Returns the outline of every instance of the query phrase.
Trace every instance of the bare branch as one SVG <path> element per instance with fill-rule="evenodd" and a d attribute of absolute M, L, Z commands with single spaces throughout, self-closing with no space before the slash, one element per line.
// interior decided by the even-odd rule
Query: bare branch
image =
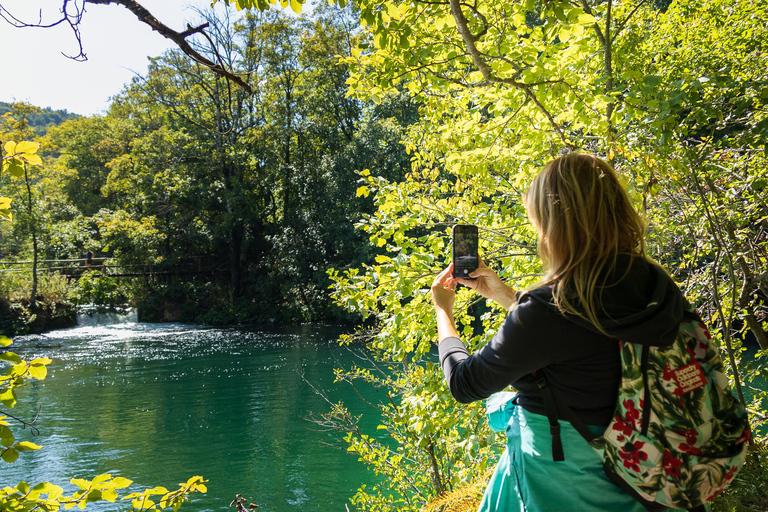
<path fill-rule="evenodd" d="M 162 36 L 173 41 L 181 51 L 197 62 L 207 67 L 215 74 L 235 83 L 249 94 L 253 93 L 252 89 L 241 77 L 226 69 L 223 65 L 215 47 L 212 47 L 216 57 L 221 62 L 217 63 L 203 56 L 186 41 L 187 37 L 196 34 L 206 34 L 202 31 L 210 25 L 206 23 L 196 27 L 188 25 L 186 30 L 179 32 L 172 29 L 162 23 L 145 8 L 134 0 L 62 0 L 61 17 L 53 22 L 43 22 L 42 12 L 39 13 L 37 22 L 31 23 L 23 21 L 12 14 L 0 4 L 0 18 L 12 26 L 18 28 L 49 28 L 64 24 L 69 25 L 73 32 L 79 47 L 79 53 L 74 56 L 61 53 L 67 57 L 77 61 L 84 61 L 88 59 L 84 52 L 79 28 L 85 11 L 85 4 L 109 5 L 114 4 L 121 5 L 129 10 L 136 16 L 138 20 L 148 25 Z"/>
<path fill-rule="evenodd" d="M 83 50 L 79 28 L 84 11 L 84 5 L 78 5 L 77 0 L 62 0 L 61 17 L 55 21 L 44 23 L 43 20 L 42 10 L 38 12 L 38 18 L 36 22 L 31 23 L 25 22 L 15 16 L 0 4 L 0 18 L 15 28 L 51 28 L 63 24 L 68 24 L 72 30 L 79 47 L 79 51 L 77 55 L 72 56 L 61 52 L 65 57 L 81 62 L 86 61 L 87 57 Z"/>
<path fill-rule="evenodd" d="M 209 25 L 206 23 L 198 27 L 188 27 L 187 31 L 179 32 L 175 31 L 159 21 L 145 8 L 138 3 L 132 0 L 85 0 L 85 3 L 106 5 L 113 4 L 121 5 L 129 10 L 142 22 L 146 24 L 163 36 L 172 41 L 188 56 L 207 67 L 213 72 L 218 75 L 234 82 L 249 94 L 252 94 L 252 88 L 240 77 L 229 71 L 222 66 L 208 59 L 195 50 L 185 39 L 189 35 L 200 32 Z"/>

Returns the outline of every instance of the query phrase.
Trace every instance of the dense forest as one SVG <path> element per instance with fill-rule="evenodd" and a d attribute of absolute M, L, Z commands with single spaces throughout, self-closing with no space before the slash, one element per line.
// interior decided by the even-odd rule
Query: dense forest
<path fill-rule="evenodd" d="M 47 112 L 24 105 L 11 106 L 0 124 L 2 140 L 38 140 L 44 165 L 29 169 L 24 178 L 31 186 L 29 190 L 5 175 L 2 192 L 18 206 L 13 224 L 1 226 L 0 260 L 42 260 L 83 258 L 87 251 L 122 270 L 151 267 L 154 278 L 118 279 L 101 272 L 90 273 L 71 288 L 72 301 L 112 306 L 132 304 L 145 321 L 176 320 L 210 323 L 337 321 L 350 318 L 330 301 L 328 268 L 357 265 L 370 260 L 377 250 L 353 224 L 373 208 L 373 199 L 356 194 L 362 173 L 398 182 L 410 167 L 402 140 L 404 129 L 416 120 L 418 104 L 406 94 L 394 95 L 379 103 L 347 97 L 348 65 L 339 62 L 337 56 L 349 56 L 356 24 L 347 11 L 320 7 L 302 19 L 273 11 L 250 13 L 239 19 L 209 17 L 214 46 L 207 50 L 224 57 L 229 68 L 250 78 L 254 94 L 248 94 L 174 51 L 152 60 L 147 77 L 137 78 L 116 97 L 106 116 L 71 119 L 52 127 L 42 138 L 36 132 Z M 40 273 L 34 301 L 61 296 L 66 285 L 48 273 Z M 5 275 L 0 294 L 5 297 L 28 295 L 32 284 Z M 181 269 L 184 275 L 166 276 Z"/>
<path fill-rule="evenodd" d="M 343 9 L 319 4 L 311 14 L 293 18 L 265 8 L 269 2 L 231 1 L 250 10 L 231 20 L 205 15 L 216 52 L 200 48 L 248 81 L 252 95 L 174 50 L 153 60 L 148 74 L 125 86 L 105 116 L 70 120 L 37 137 L 25 116 L 30 106 L 15 106 L 2 118 L 1 139 L 41 143 L 16 150 L 28 160 L 2 176 L 0 195 L 13 200 L 0 206 L 14 222 L 0 224 L 2 260 L 80 258 L 87 249 L 124 269 L 140 264 L 162 269 L 197 268 L 184 278 L 118 279 L 92 271 L 74 287 L 54 275 L 2 277 L 0 294 L 23 307 L 55 296 L 82 303 L 135 304 L 146 320 L 230 322 L 353 320 L 362 325 L 344 341 L 366 344 L 375 363 L 337 371 L 338 381 L 371 383 L 387 390 L 387 399 L 375 406 L 388 441 L 359 430 L 354 416 L 340 403 L 323 416 L 323 425 L 339 432 L 349 449 L 381 476 L 380 485 L 360 489 L 350 502 L 359 510 L 472 510 L 504 443 L 487 427 L 482 403 L 456 407 L 431 353 L 437 331 L 427 288 L 450 254 L 450 226 L 458 222 L 479 225 L 483 259 L 518 290 L 535 282 L 541 273 L 534 231 L 519 200 L 534 175 L 549 159 L 574 150 L 600 155 L 615 167 L 649 225 L 647 251 L 665 266 L 706 320 L 723 355 L 735 394 L 746 407 L 756 436 L 746 469 L 713 510 L 765 510 L 768 326 L 768 39 L 766 0 L 613 1 L 515 0 L 483 3 L 359 0 Z M 457 327 L 471 351 L 487 343 L 504 318 L 504 312 L 463 289 L 457 293 Z"/>
<path fill-rule="evenodd" d="M 70 113 L 66 109 L 62 110 L 54 110 L 49 107 L 34 109 L 23 114 L 27 123 L 36 135 L 44 135 L 49 128 L 60 125 L 66 121 L 79 118 L 80 116 L 74 113 Z M 7 114 L 13 115 L 14 109 L 14 104 L 0 101 L 0 116 Z"/>

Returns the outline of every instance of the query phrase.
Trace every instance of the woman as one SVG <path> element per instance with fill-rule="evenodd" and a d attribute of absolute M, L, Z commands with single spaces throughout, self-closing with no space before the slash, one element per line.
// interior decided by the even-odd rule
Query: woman
<path fill-rule="evenodd" d="M 523 199 L 528 215 L 538 233 L 538 249 L 546 272 L 539 284 L 517 293 L 481 262 L 471 281 L 452 277 L 452 265 L 436 277 L 431 289 L 437 317 L 440 360 L 452 395 L 462 403 L 483 399 L 511 385 L 518 391 L 507 427 L 507 447 L 490 481 L 479 510 L 544 512 L 553 511 L 645 511 L 644 507 L 608 480 L 602 469 L 601 461 L 570 423 L 559 420 L 565 461 L 553 462 L 552 439 L 541 392 L 533 373 L 544 369 L 551 390 L 597 433 L 601 433 L 612 418 L 620 381 L 620 356 L 616 339 L 637 343 L 673 341 L 683 314 L 684 296 L 665 271 L 644 254 L 644 223 L 634 209 L 612 166 L 592 155 L 572 153 L 548 163 L 534 179 Z M 509 310 L 500 330 L 488 344 L 470 356 L 459 337 L 452 318 L 456 283 L 473 288 L 476 292 Z"/>

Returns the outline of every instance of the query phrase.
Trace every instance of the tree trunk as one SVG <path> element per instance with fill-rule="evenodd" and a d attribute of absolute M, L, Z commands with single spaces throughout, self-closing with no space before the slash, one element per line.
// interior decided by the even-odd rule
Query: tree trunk
<path fill-rule="evenodd" d="M 286 100 L 286 124 L 284 144 L 283 167 L 283 227 L 285 228 L 292 225 L 292 218 L 293 214 L 292 205 L 292 175 L 291 160 L 292 156 L 291 151 L 292 127 L 292 111 L 291 107 L 292 95 L 290 78 L 287 79 L 285 94 Z"/>
<path fill-rule="evenodd" d="M 24 175 L 27 194 L 27 209 L 29 217 L 30 227 L 32 239 L 33 251 L 32 281 L 32 285 L 30 293 L 30 304 L 34 304 L 37 298 L 38 280 L 38 275 L 37 271 L 38 265 L 38 242 L 36 229 L 37 227 L 34 215 L 34 209 L 33 196 L 26 163 L 24 166 Z"/>

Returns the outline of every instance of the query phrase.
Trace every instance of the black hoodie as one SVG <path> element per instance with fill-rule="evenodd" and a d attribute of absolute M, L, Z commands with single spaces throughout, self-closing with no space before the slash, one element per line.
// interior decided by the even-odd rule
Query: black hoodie
<path fill-rule="evenodd" d="M 603 288 L 601 325 L 611 336 L 606 336 L 584 319 L 560 314 L 553 302 L 551 287 L 544 287 L 518 294 L 518 303 L 507 315 L 500 329 L 489 343 L 470 356 L 459 338 L 447 338 L 439 344 L 440 361 L 452 394 L 460 402 L 466 403 L 484 398 L 511 385 L 519 391 L 517 404 L 534 413 L 545 415 L 541 394 L 531 373 L 542 368 L 547 368 L 547 378 L 560 400 L 568 404 L 584 423 L 592 425 L 606 425 L 612 417 L 621 376 L 618 340 L 662 346 L 673 342 L 683 315 L 684 299 L 678 287 L 661 268 L 640 258 L 620 260 L 613 275 L 606 282 L 616 284 Z"/>

